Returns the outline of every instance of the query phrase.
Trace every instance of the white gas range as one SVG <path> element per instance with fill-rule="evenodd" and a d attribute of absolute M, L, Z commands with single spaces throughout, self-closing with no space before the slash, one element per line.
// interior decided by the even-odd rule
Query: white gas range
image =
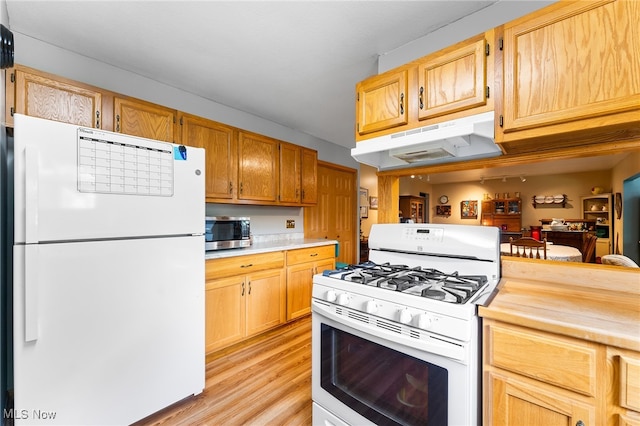
<path fill-rule="evenodd" d="M 372 226 L 369 238 L 370 255 L 369 262 L 313 276 L 313 376 L 314 424 L 327 424 L 474 425 L 481 423 L 480 334 L 477 305 L 487 303 L 497 289 L 500 279 L 499 229 L 494 227 L 424 224 L 381 224 Z"/>

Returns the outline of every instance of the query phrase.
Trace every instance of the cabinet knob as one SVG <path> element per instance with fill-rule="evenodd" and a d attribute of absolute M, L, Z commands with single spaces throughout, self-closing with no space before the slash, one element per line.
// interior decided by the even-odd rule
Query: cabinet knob
<path fill-rule="evenodd" d="M 578 423 L 577 421 L 576 426 L 585 426 L 585 424 L 582 420 L 578 420 Z"/>

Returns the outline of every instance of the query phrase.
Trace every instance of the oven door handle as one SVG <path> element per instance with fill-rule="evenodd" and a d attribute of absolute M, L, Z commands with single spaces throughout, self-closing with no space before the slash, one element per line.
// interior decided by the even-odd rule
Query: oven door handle
<path fill-rule="evenodd" d="M 453 343 L 418 329 L 415 332 L 420 334 L 420 338 L 410 337 L 404 334 L 389 331 L 387 327 L 380 327 L 369 323 L 372 321 L 379 321 L 389 324 L 394 324 L 383 319 L 378 320 L 377 318 L 357 311 L 359 319 L 365 316 L 369 318 L 369 322 L 353 319 L 348 316 L 337 314 L 332 311 L 332 306 L 314 299 L 312 301 L 312 311 L 330 320 L 331 320 L 353 329 L 365 332 L 370 335 L 382 338 L 390 341 L 399 343 L 410 348 L 414 348 L 461 362 L 467 365 L 468 359 L 467 351 L 468 345 L 463 343 Z M 349 312 L 349 308 L 341 307 L 345 311 Z M 425 336 L 430 342 L 422 340 Z"/>

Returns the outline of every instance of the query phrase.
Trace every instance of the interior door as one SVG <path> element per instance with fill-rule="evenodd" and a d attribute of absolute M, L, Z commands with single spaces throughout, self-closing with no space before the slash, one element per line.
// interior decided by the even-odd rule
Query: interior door
<path fill-rule="evenodd" d="M 358 222 L 359 218 L 357 211 L 357 170 L 329 163 L 318 162 L 318 204 L 314 206 L 304 208 L 304 220 L 305 238 L 322 238 L 335 240 L 339 241 L 339 254 L 336 258 L 337 262 L 352 264 L 356 263 Z"/>

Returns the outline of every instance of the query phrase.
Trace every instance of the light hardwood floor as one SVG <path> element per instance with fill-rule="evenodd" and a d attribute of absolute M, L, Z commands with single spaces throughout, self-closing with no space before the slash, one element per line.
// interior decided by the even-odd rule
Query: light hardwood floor
<path fill-rule="evenodd" d="M 203 393 L 180 402 L 137 423 L 136 426 L 149 425 L 292 425 L 310 425 L 312 408 L 311 397 L 311 317 L 307 316 L 249 341 L 207 356 L 205 389 Z"/>

